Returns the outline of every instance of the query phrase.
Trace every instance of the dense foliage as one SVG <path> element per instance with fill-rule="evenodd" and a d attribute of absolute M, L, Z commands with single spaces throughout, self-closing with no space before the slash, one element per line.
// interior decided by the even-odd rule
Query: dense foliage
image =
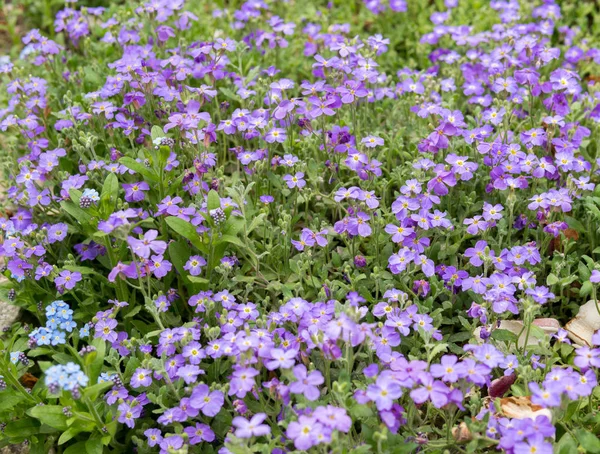
<path fill-rule="evenodd" d="M 31 30 L 1 63 L 0 154 L 7 183 L 0 228 L 4 280 L 0 297 L 22 308 L 21 318 L 0 338 L 0 444 L 28 442 L 32 453 L 60 452 L 265 453 L 304 452 L 364 453 L 453 452 L 563 453 L 600 452 L 600 393 L 597 383 L 600 360 L 600 307 L 595 297 L 600 278 L 600 190 L 598 184 L 600 95 L 596 85 L 600 53 L 589 22 L 599 15 L 592 4 L 502 1 L 266 1 L 228 2 L 165 0 L 87 8 L 69 0 L 50 26 Z"/>

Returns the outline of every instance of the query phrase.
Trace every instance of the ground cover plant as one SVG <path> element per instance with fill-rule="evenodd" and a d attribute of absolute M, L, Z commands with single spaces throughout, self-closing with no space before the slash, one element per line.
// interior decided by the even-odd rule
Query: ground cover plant
<path fill-rule="evenodd" d="M 1 61 L 0 125 L 5 192 L 0 229 L 4 279 L 0 298 L 22 308 L 21 319 L 0 337 L 0 444 L 28 443 L 31 453 L 61 452 L 262 453 L 309 452 L 357 453 L 464 452 L 552 453 L 600 452 L 599 367 L 600 199 L 598 145 L 600 50 L 593 23 L 599 14 L 593 3 L 371 0 L 347 2 L 130 0 L 93 8 L 70 1 L 61 6 L 51 25 L 29 30 Z"/>

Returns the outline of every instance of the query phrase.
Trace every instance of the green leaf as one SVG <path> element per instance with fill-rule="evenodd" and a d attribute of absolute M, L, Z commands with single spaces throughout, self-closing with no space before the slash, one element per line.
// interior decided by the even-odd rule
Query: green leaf
<path fill-rule="evenodd" d="M 105 219 L 114 212 L 117 203 L 119 187 L 118 179 L 115 173 L 109 173 L 104 182 L 101 192 L 99 206 L 100 204 L 100 212 Z"/>
<path fill-rule="evenodd" d="M 166 222 L 169 226 L 173 230 L 188 240 L 203 253 L 205 254 L 209 253 L 206 247 L 202 242 L 201 238 L 196 231 L 196 227 L 190 223 L 184 220 L 174 216 L 166 217 Z"/>
<path fill-rule="evenodd" d="M 557 276 L 551 273 L 547 276 L 547 282 L 546 282 L 548 286 L 551 286 L 555 284 L 559 281 Z"/>
<path fill-rule="evenodd" d="M 220 238 L 219 243 L 229 243 L 234 244 L 243 248 L 245 247 L 244 243 L 237 237 L 230 235 L 222 235 Z"/>
<path fill-rule="evenodd" d="M 233 91 L 227 88 L 223 87 L 222 86 L 219 90 L 220 92 L 228 98 L 233 101 L 239 101 L 238 97 L 237 97 Z"/>
<path fill-rule="evenodd" d="M 24 400 L 24 397 L 20 394 L 15 394 L 4 392 L 0 399 L 0 411 L 12 410 L 17 404 Z"/>
<path fill-rule="evenodd" d="M 138 162 L 132 158 L 128 157 L 122 157 L 119 161 L 119 163 L 143 176 L 146 181 L 149 182 L 158 183 L 159 181 L 158 177 L 152 170 L 148 168 L 143 164 Z"/>
<path fill-rule="evenodd" d="M 567 223 L 569 227 L 574 229 L 575 230 L 580 233 L 584 233 L 587 230 L 581 222 L 576 219 L 572 217 L 566 216 L 565 218 L 565 222 Z"/>
<path fill-rule="evenodd" d="M 10 437 L 17 438 L 25 438 L 38 433 L 40 428 L 41 424 L 37 419 L 29 418 L 26 418 L 8 423 L 4 430 L 4 434 Z"/>
<path fill-rule="evenodd" d="M 198 276 L 191 276 L 191 275 L 187 277 L 192 283 L 205 284 L 209 283 L 209 280 Z"/>
<path fill-rule="evenodd" d="M 585 297 L 591 294 L 593 289 L 593 284 L 589 281 L 585 281 L 587 282 L 584 282 L 579 290 L 579 294 L 581 297 Z"/>
<path fill-rule="evenodd" d="M 90 370 L 89 375 L 90 383 L 97 383 L 99 377 L 104 363 L 106 348 L 106 341 L 100 338 L 95 338 L 91 344 L 96 348 L 96 351 L 89 354 L 89 356 L 93 358 L 90 366 Z M 95 357 L 93 356 L 95 352 Z"/>
<path fill-rule="evenodd" d="M 66 201 L 60 202 L 60 205 L 62 210 L 70 215 L 80 224 L 86 225 L 90 223 L 92 216 L 84 210 L 74 204 L 74 203 Z"/>
<path fill-rule="evenodd" d="M 59 430 L 63 431 L 67 429 L 67 418 L 63 412 L 63 406 L 55 405 L 45 405 L 43 406 L 35 406 L 28 411 L 28 414 L 40 420 L 41 422 Z"/>
<path fill-rule="evenodd" d="M 73 419 L 72 425 L 59 437 L 58 444 L 61 445 L 67 442 L 77 435 L 82 432 L 92 432 L 96 427 L 93 421 L 87 420 L 92 418 L 92 414 L 85 412 L 84 414 L 83 412 L 77 413 L 75 411 L 75 416 Z M 77 416 L 78 414 L 88 419 L 78 419 Z"/>
<path fill-rule="evenodd" d="M 92 402 L 96 400 L 100 394 L 110 389 L 113 385 L 113 381 L 104 382 L 95 384 L 84 389 L 83 393 L 82 393 L 84 397 L 89 397 Z"/>
<path fill-rule="evenodd" d="M 153 141 L 158 138 L 160 138 L 165 137 L 165 133 L 164 133 L 162 128 L 159 126 L 154 125 L 151 129 L 151 137 Z"/>
<path fill-rule="evenodd" d="M 86 453 L 89 454 L 102 454 L 103 452 L 103 447 L 101 439 L 91 439 L 87 441 L 86 440 L 85 445 Z"/>
<path fill-rule="evenodd" d="M 590 432 L 589 432 L 584 429 L 577 429 L 576 434 L 577 438 L 582 448 L 584 448 L 585 452 L 593 454 L 600 453 L 600 439 Z"/>
<path fill-rule="evenodd" d="M 65 450 L 63 454 L 82 454 L 87 452 L 86 447 L 86 442 L 84 441 L 80 441 L 70 446 L 66 449 Z"/>
<path fill-rule="evenodd" d="M 508 330 L 504 329 L 496 329 L 491 332 L 491 337 L 496 340 L 506 342 L 516 342 L 518 338 L 516 334 Z"/>
<path fill-rule="evenodd" d="M 214 190 L 210 190 L 208 196 L 207 207 L 209 212 L 214 209 L 222 207 L 221 206 L 220 198 L 218 194 L 215 190 Z"/>
<path fill-rule="evenodd" d="M 252 221 L 248 229 L 248 234 L 254 230 L 257 227 L 262 224 L 266 215 L 266 213 L 262 213 L 255 217 Z"/>
<path fill-rule="evenodd" d="M 190 249 L 186 242 L 182 240 L 178 240 L 170 243 L 168 247 L 169 255 L 171 261 L 181 276 L 187 276 L 188 273 L 183 268 L 186 262 L 190 256 Z"/>
<path fill-rule="evenodd" d="M 439 354 L 447 351 L 448 345 L 447 343 L 437 343 L 433 349 L 431 351 L 430 356 L 429 354 L 430 360 L 434 358 Z"/>

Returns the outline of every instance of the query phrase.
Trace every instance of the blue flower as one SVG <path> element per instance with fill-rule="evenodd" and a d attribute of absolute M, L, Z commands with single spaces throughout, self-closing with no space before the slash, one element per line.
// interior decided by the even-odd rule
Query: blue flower
<path fill-rule="evenodd" d="M 11 352 L 10 355 L 10 359 L 13 364 L 17 364 L 19 360 L 19 355 L 22 353 L 18 351 L 15 352 Z"/>
<path fill-rule="evenodd" d="M 61 344 L 65 344 L 66 342 L 65 336 L 65 332 L 56 330 L 52 333 L 52 337 L 51 344 L 54 346 Z"/>
<path fill-rule="evenodd" d="M 64 365 L 56 365 L 49 368 L 46 372 L 45 384 L 53 393 L 61 389 L 71 391 L 87 386 L 89 379 L 81 369 L 81 367 L 77 364 L 71 362 Z"/>
<path fill-rule="evenodd" d="M 90 331 L 89 325 L 85 324 L 79 331 L 79 335 L 81 338 L 89 336 L 90 332 L 89 329 Z"/>
<path fill-rule="evenodd" d="M 60 327 L 64 329 L 68 332 L 70 332 L 76 327 L 76 323 L 74 321 L 70 320 L 62 323 L 61 323 Z"/>

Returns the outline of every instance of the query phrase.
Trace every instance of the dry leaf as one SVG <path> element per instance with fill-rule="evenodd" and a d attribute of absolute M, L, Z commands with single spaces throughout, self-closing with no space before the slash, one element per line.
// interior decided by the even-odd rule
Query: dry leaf
<path fill-rule="evenodd" d="M 501 411 L 504 416 L 511 418 L 521 419 L 528 418 L 534 419 L 541 415 L 546 415 L 551 421 L 552 417 L 552 414 L 550 410 L 531 402 L 531 396 L 520 396 L 518 397 L 512 396 L 505 398 L 501 398 L 500 403 Z"/>

